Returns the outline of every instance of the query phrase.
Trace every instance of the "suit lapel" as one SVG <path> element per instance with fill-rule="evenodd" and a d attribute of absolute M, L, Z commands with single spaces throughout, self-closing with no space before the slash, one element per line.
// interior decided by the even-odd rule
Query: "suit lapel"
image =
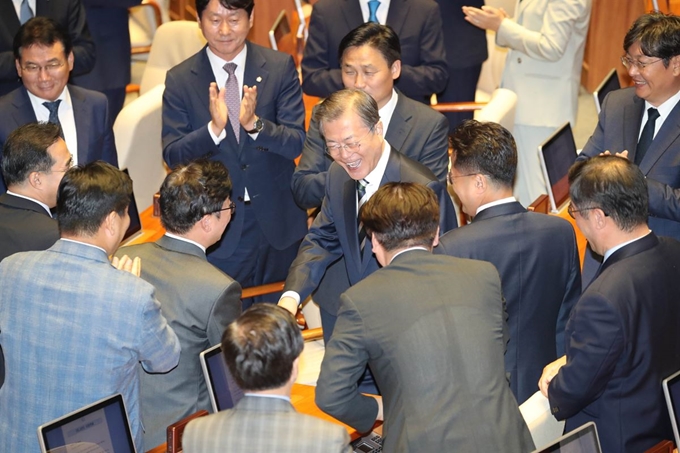
<path fill-rule="evenodd" d="M 386 23 L 393 28 L 397 35 L 402 35 L 405 22 L 411 5 L 407 0 L 392 0 L 387 16 Z"/>
<path fill-rule="evenodd" d="M 269 71 L 265 68 L 266 64 L 266 60 L 262 55 L 258 48 L 247 41 L 247 54 L 244 72 L 244 86 L 257 86 L 258 99 L 266 99 L 262 96 L 267 86 L 266 84 L 269 76 Z M 244 145 L 248 137 L 244 130 L 242 130 L 240 143 L 239 144 L 239 151 L 242 151 Z M 258 110 L 256 105 L 256 112 Z"/>
<path fill-rule="evenodd" d="M 593 281 L 610 266 L 631 256 L 641 253 L 658 245 L 659 243 L 658 237 L 653 232 L 640 239 L 619 249 L 610 256 L 601 266 L 593 280 Z"/>
<path fill-rule="evenodd" d="M 18 94 L 13 103 L 16 109 L 12 114 L 17 125 L 21 125 L 37 121 L 37 119 L 28 95 L 26 88 L 22 86 Z"/>
<path fill-rule="evenodd" d="M 644 101 L 636 96 L 635 95 L 633 104 L 626 105 L 624 108 L 623 121 L 621 130 L 623 131 L 623 143 L 631 144 L 628 150 L 629 154 L 628 159 L 634 162 L 640 128 L 640 123 L 644 108 Z M 624 150 L 609 150 L 612 151 L 620 152 Z"/>
<path fill-rule="evenodd" d="M 71 86 L 67 86 L 69 91 L 73 108 L 74 120 L 76 128 L 78 162 L 84 163 L 89 161 L 88 157 L 88 153 L 90 149 L 89 137 L 90 123 L 91 118 L 90 117 L 87 110 L 85 96 L 78 89 Z"/>
<path fill-rule="evenodd" d="M 402 149 L 404 142 L 409 135 L 412 127 L 410 121 L 412 118 L 412 114 L 408 112 L 404 105 L 403 100 L 404 95 L 400 93 L 398 95 L 398 100 L 386 131 L 385 138 L 389 144 L 398 149 Z"/>
<path fill-rule="evenodd" d="M 196 97 L 201 100 L 206 112 L 210 112 L 209 97 L 209 93 L 208 88 L 211 83 L 216 81 L 206 52 L 207 44 L 199 53 L 199 55 L 191 69 L 191 71 L 195 78 L 192 88 Z"/>
<path fill-rule="evenodd" d="M 0 16 L 4 18 L 2 21 L 4 26 L 6 26 L 8 30 L 7 31 L 9 35 L 14 36 L 18 30 L 21 24 L 14 8 L 13 2 L 9 1 L 2 1 L 0 4 Z"/>
<path fill-rule="evenodd" d="M 662 125 L 649 147 L 639 167 L 643 174 L 647 175 L 650 170 L 669 148 L 678 138 L 680 134 L 680 102 L 678 102 Z"/>
<path fill-rule="evenodd" d="M 36 0 L 36 10 L 34 15 L 38 16 L 36 15 L 51 17 L 55 17 L 51 12 L 55 2 L 51 2 L 48 0 Z"/>
<path fill-rule="evenodd" d="M 358 0 L 344 0 L 344 4 L 341 9 L 343 13 L 343 17 L 349 30 L 352 30 L 357 27 L 363 23 L 363 17 L 360 5 Z"/>
<path fill-rule="evenodd" d="M 473 223 L 487 219 L 507 215 L 522 213 L 527 211 L 521 204 L 515 201 L 515 202 L 506 203 L 499 205 L 487 208 L 482 211 L 477 215 L 476 215 L 472 221 Z"/>

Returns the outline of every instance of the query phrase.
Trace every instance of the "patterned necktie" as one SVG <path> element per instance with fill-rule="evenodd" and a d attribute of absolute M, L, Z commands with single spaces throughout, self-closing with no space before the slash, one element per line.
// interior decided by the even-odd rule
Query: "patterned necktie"
<path fill-rule="evenodd" d="M 232 127 L 237 143 L 240 141 L 240 126 L 239 122 L 240 106 L 240 98 L 238 90 L 238 82 L 235 73 L 237 66 L 235 63 L 226 63 L 223 68 L 228 74 L 228 79 L 225 85 L 225 100 L 228 111 L 228 120 Z"/>
<path fill-rule="evenodd" d="M 361 207 L 366 201 L 366 190 L 369 183 L 364 179 L 356 181 L 358 201 L 358 207 L 357 214 Z M 363 252 L 365 244 L 366 234 L 363 224 L 357 216 L 358 228 L 358 239 L 360 246 L 360 250 Z"/>
<path fill-rule="evenodd" d="M 57 100 L 52 102 L 44 102 L 43 104 L 49 111 L 49 115 L 48 122 L 54 124 L 58 125 L 60 129 L 60 134 L 62 138 L 64 138 L 63 131 L 61 127 L 60 120 L 59 121 L 58 111 L 61 100 Z"/>
<path fill-rule="evenodd" d="M 371 22 L 379 23 L 376 12 L 377 12 L 377 10 L 380 5 L 380 1 L 378 0 L 370 0 L 369 2 L 368 0 L 369 13 L 369 17 L 368 21 Z"/>
<path fill-rule="evenodd" d="M 29 5 L 29 4 L 28 0 L 23 0 L 20 7 L 20 15 L 19 19 L 21 24 L 23 24 L 26 22 L 30 19 L 34 17 L 34 14 Z"/>
<path fill-rule="evenodd" d="M 636 150 L 634 162 L 639 166 L 654 138 L 655 125 L 656 119 L 660 116 L 657 109 L 650 107 L 648 110 L 648 118 L 640 137 Z"/>

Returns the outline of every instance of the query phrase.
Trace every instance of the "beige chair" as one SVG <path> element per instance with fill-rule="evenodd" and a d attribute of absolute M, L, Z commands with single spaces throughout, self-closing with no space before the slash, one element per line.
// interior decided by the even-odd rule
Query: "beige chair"
<path fill-rule="evenodd" d="M 162 122 L 161 115 L 164 85 L 158 85 L 126 105 L 117 117 L 113 127 L 120 168 L 127 168 L 134 183 L 133 188 L 138 208 L 140 212 L 152 205 L 153 201 L 153 196 L 159 189 L 166 175 L 166 169 L 163 162 L 161 135 Z"/>
<path fill-rule="evenodd" d="M 148 57 L 151 47 L 154 35 L 159 26 L 163 23 L 163 16 L 160 6 L 154 0 L 147 0 L 140 4 L 129 8 L 129 26 L 131 43 L 132 59 L 138 61 L 145 61 Z"/>

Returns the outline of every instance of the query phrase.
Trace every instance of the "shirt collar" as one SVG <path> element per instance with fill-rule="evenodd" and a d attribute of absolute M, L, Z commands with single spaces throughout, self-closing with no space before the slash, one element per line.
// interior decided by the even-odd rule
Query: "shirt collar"
<path fill-rule="evenodd" d="M 224 72 L 224 65 L 229 62 L 237 64 L 237 68 L 245 68 L 245 64 L 247 55 L 247 45 L 244 45 L 243 49 L 235 56 L 233 60 L 229 61 L 225 60 L 218 56 L 211 50 L 209 46 L 206 48 L 206 52 L 213 71 L 215 73 Z"/>
<path fill-rule="evenodd" d="M 69 89 L 68 91 L 68 85 L 63 89 L 61 94 L 54 100 L 61 100 L 60 108 L 63 106 L 70 108 L 72 104 Z M 41 98 L 26 90 L 30 100 L 35 109 L 36 105 L 40 108 L 47 109 L 43 104 L 45 102 L 55 102 Z"/>
<path fill-rule="evenodd" d="M 398 95 L 395 89 L 393 88 L 391 97 L 389 101 L 379 110 L 379 115 L 381 119 L 383 127 L 383 137 L 385 137 L 388 127 L 397 104 L 398 99 Z"/>
<path fill-rule="evenodd" d="M 680 101 L 680 91 L 679 91 L 667 100 L 657 107 L 655 107 L 645 100 L 645 117 L 649 108 L 656 108 L 662 120 L 665 120 L 679 101 Z"/>
<path fill-rule="evenodd" d="M 651 233 L 651 230 L 647 230 L 649 231 L 645 234 L 637 238 L 628 241 L 617 245 L 611 248 L 605 252 L 603 259 L 603 263 L 615 252 L 623 247 L 641 239 L 645 237 Z"/>
<path fill-rule="evenodd" d="M 282 395 L 265 394 L 257 393 L 249 393 L 245 392 L 244 396 L 263 398 L 280 399 L 289 402 L 291 402 L 290 398 Z"/>
<path fill-rule="evenodd" d="M 51 211 L 49 207 L 47 205 L 40 201 L 30 197 L 15 193 L 7 189 L 6 193 L 10 195 L 12 195 L 16 197 L 28 200 L 37 204 L 44 208 L 49 216 L 52 217 Z"/>
<path fill-rule="evenodd" d="M 514 196 L 510 196 L 512 197 L 509 197 L 493 201 L 480 206 L 476 211 L 476 215 L 477 215 L 484 210 L 489 208 L 492 207 L 500 205 L 509 203 L 516 202 L 516 198 Z"/>
<path fill-rule="evenodd" d="M 390 261 L 390 263 L 398 256 L 407 252 L 413 251 L 416 250 L 421 250 L 428 251 L 428 249 L 422 246 L 413 246 L 415 247 L 410 247 L 402 250 L 398 252 L 394 255 Z"/>
<path fill-rule="evenodd" d="M 200 248 L 204 253 L 206 252 L 206 248 L 202 245 L 197 242 L 194 241 L 187 238 L 183 237 L 167 232 L 166 231 L 165 236 L 180 241 L 186 242 L 194 245 Z"/>
<path fill-rule="evenodd" d="M 88 243 L 75 240 L 71 239 L 63 238 L 63 237 L 59 239 L 61 240 L 79 244 L 97 249 L 101 250 L 106 255 L 108 256 L 108 253 L 102 248 L 98 246 Z"/>
<path fill-rule="evenodd" d="M 364 178 L 368 183 L 368 187 L 378 187 L 382 179 L 388 162 L 391 150 L 390 144 L 385 140 L 383 140 L 384 146 L 382 154 L 375 168 Z"/>

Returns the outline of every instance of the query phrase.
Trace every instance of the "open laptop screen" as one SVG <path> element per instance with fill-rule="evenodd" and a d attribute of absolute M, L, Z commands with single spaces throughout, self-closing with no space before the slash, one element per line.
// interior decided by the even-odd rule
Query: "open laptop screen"
<path fill-rule="evenodd" d="M 668 408 L 676 445 L 680 445 L 680 370 L 663 381 L 663 388 Z"/>
<path fill-rule="evenodd" d="M 569 198 L 569 194 L 568 171 L 575 161 L 577 156 L 575 142 L 570 124 L 567 122 L 562 126 L 551 136 L 539 146 L 539 156 L 544 177 L 546 183 L 552 211 L 556 212 L 566 203 Z"/>
<path fill-rule="evenodd" d="M 131 453 L 136 452 L 123 399 L 121 394 L 115 394 L 43 425 L 38 428 L 38 435 L 42 453 L 90 452 Z"/>
<path fill-rule="evenodd" d="M 620 89 L 621 87 L 616 69 L 612 69 L 605 78 L 596 89 L 593 93 L 596 108 L 598 115 L 601 110 L 601 106 L 607 94 L 612 91 Z"/>
<path fill-rule="evenodd" d="M 200 359 L 210 396 L 213 411 L 216 412 L 234 407 L 243 396 L 243 392 L 236 383 L 230 373 L 227 366 L 222 353 L 221 345 L 218 344 L 201 353 Z"/>
<path fill-rule="evenodd" d="M 535 450 L 534 453 L 552 453 L 556 452 L 563 453 L 601 453 L 601 448 L 595 424 L 591 421 L 581 426 L 557 439 L 549 445 L 540 449 Z"/>

